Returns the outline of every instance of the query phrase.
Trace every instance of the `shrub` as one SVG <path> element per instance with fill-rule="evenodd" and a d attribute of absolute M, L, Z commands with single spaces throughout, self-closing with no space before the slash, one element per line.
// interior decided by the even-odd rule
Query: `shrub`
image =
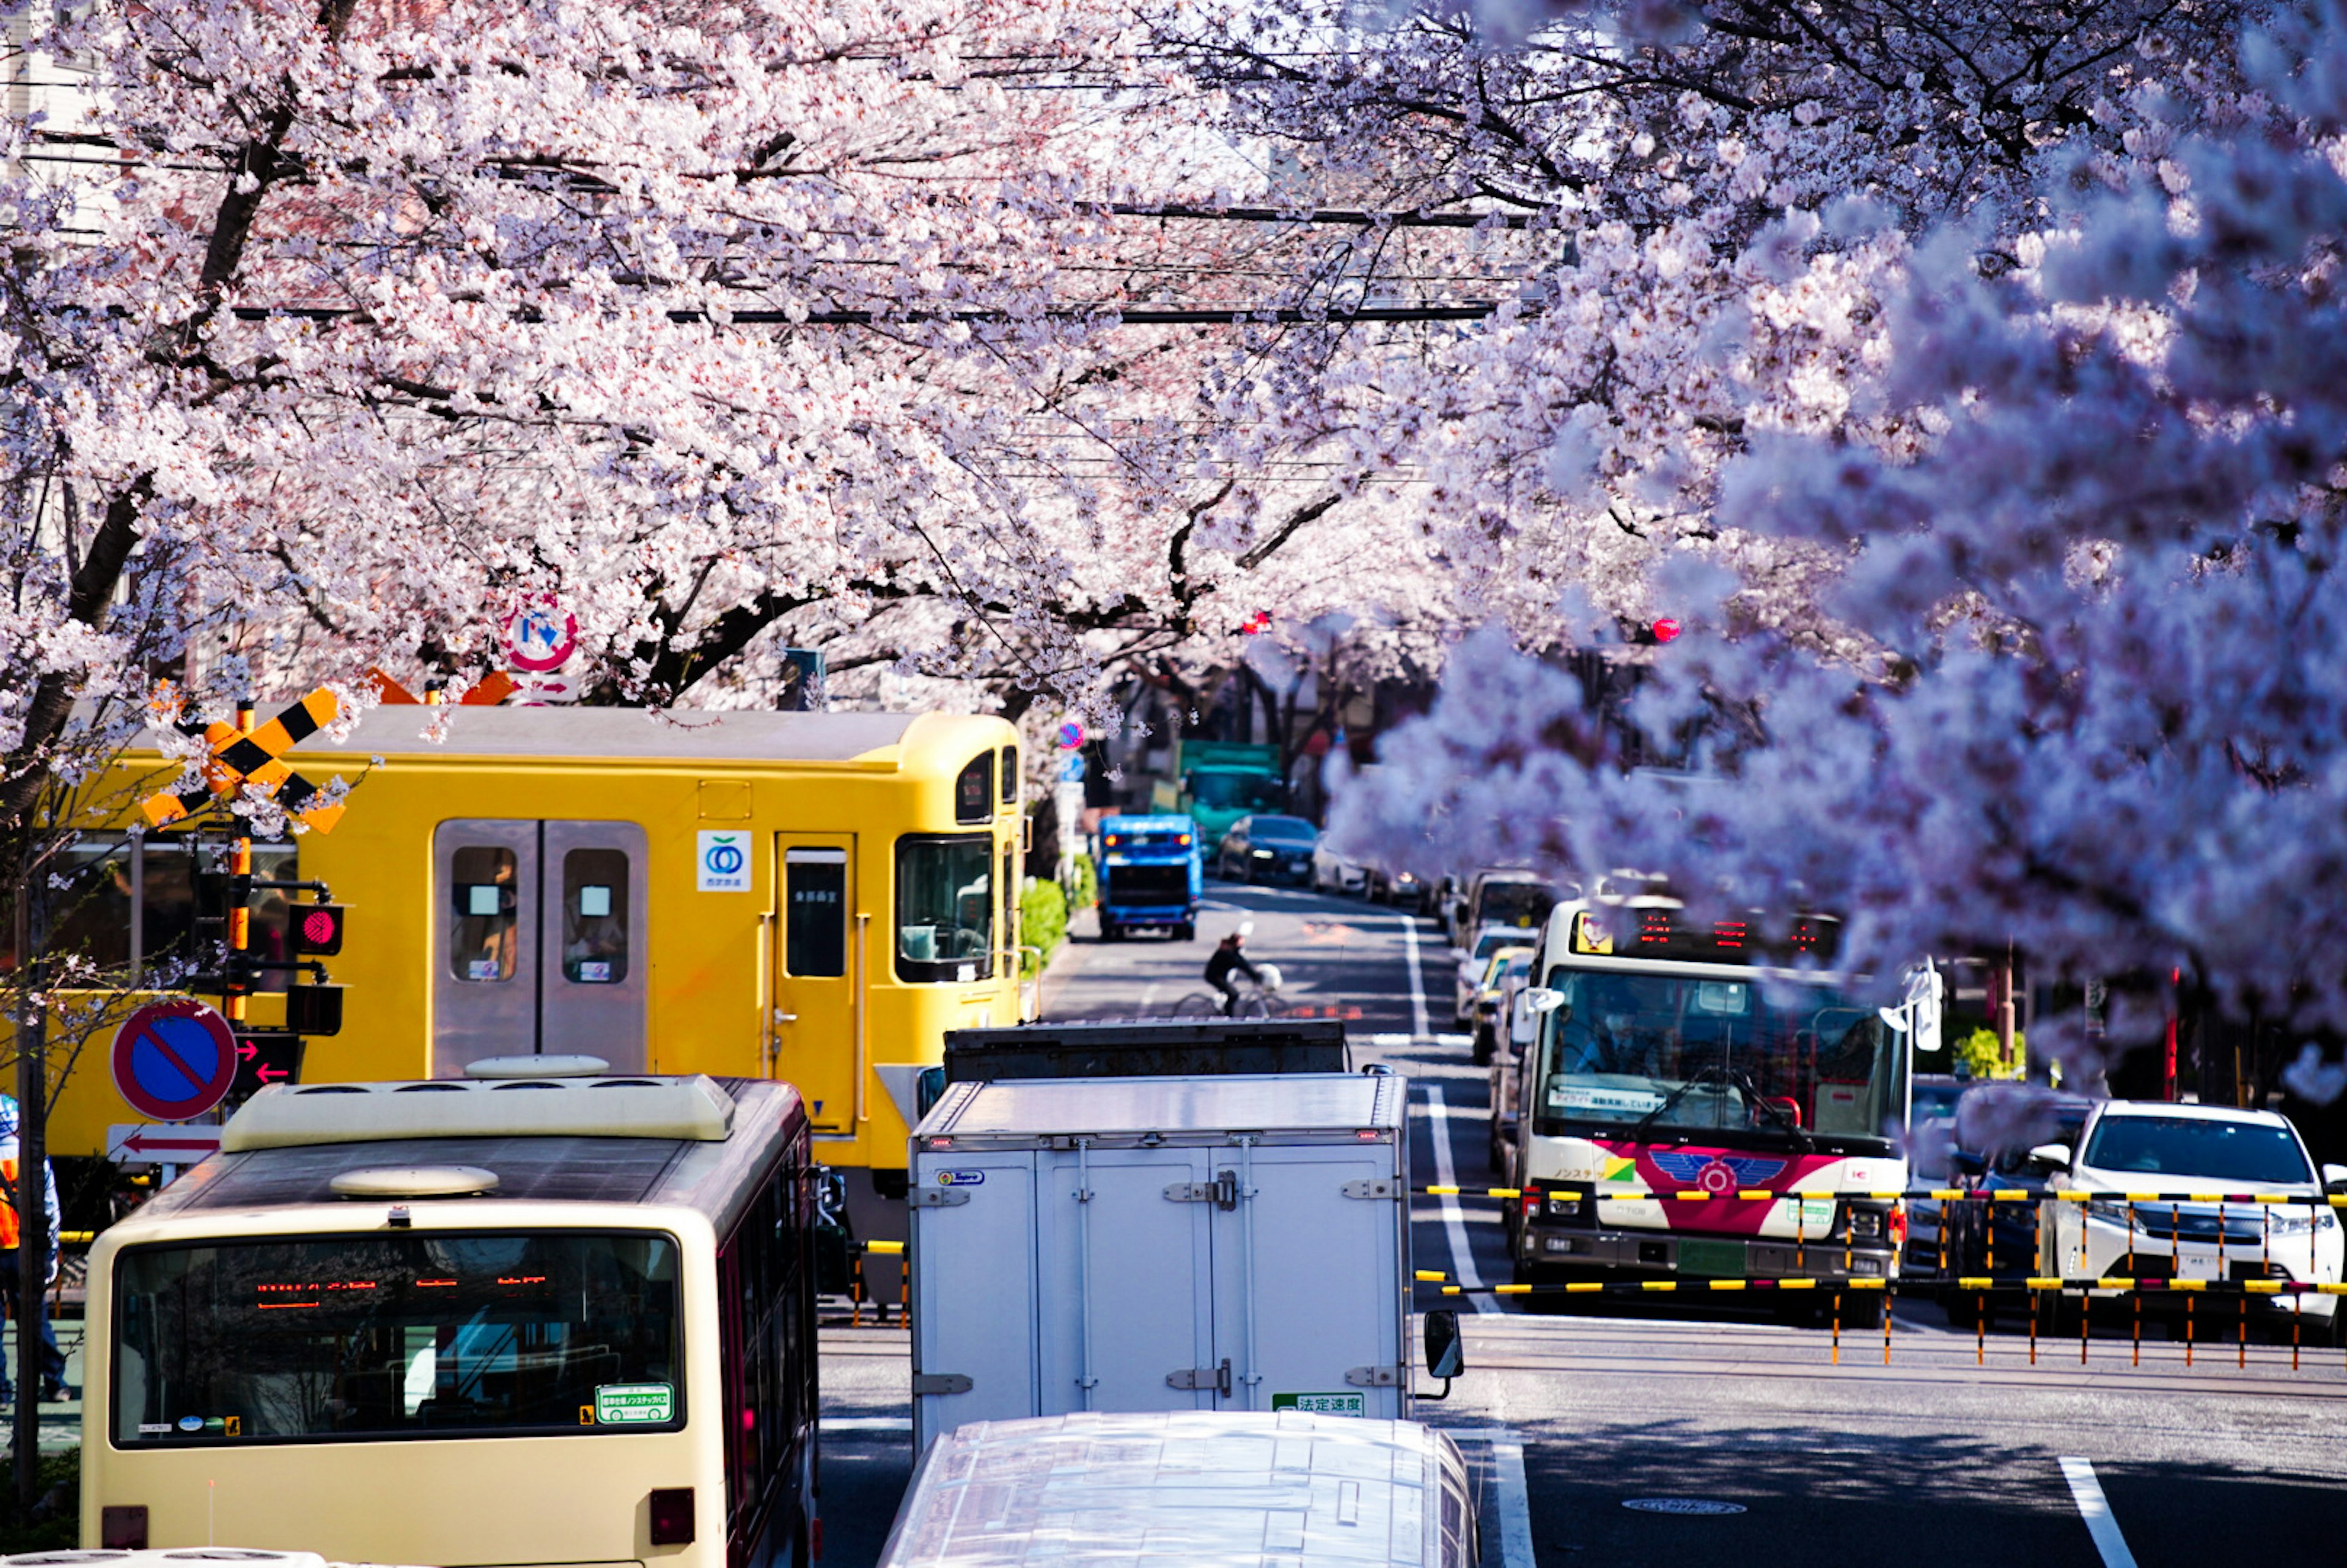
<path fill-rule="evenodd" d="M 1068 918 L 1068 898 L 1056 881 L 1028 877 L 1020 900 L 1022 943 L 1033 951 L 1021 953 L 1021 978 L 1032 978 L 1066 938 Z"/>

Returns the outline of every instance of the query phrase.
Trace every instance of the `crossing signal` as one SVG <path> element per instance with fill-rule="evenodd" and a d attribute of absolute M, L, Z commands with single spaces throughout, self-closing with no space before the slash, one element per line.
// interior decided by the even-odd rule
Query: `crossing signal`
<path fill-rule="evenodd" d="M 296 1036 L 324 1037 L 339 1034 L 343 1020 L 343 987 L 333 985 L 292 985 L 285 992 L 285 1031 Z"/>
<path fill-rule="evenodd" d="M 293 951 L 305 956 L 331 957 L 339 954 L 343 945 L 345 917 L 345 907 L 334 904 L 315 904 L 295 907 L 288 912 Z"/>

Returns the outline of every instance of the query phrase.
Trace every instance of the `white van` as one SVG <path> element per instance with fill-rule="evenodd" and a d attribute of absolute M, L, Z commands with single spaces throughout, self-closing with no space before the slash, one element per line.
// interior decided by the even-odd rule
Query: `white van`
<path fill-rule="evenodd" d="M 1286 1568 L 1323 1565 L 1470 1568 L 1478 1562 L 1475 1508 L 1463 1460 L 1447 1436 L 1419 1423 L 1326 1415 L 1291 1409 L 1269 1412 L 1196 1411 L 1079 1414 L 964 1424 L 932 1443 L 917 1470 L 880 1559 L 881 1568 L 967 1568 L 1048 1559 L 1059 1568 L 1159 1562 L 1194 1564 L 1276 1563 Z"/>

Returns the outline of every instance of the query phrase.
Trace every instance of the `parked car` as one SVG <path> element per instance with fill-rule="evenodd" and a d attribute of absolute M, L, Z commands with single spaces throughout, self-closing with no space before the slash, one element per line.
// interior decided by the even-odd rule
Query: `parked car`
<path fill-rule="evenodd" d="M 1912 1187 L 1948 1189 L 1956 1180 L 1952 1160 L 1955 1146 L 1954 1121 L 1958 1099 L 1972 1084 L 1969 1079 L 1942 1074 L 1917 1074 L 1912 1081 L 1911 1102 L 1905 1142 Z M 1909 1200 L 1909 1230 L 1901 1264 L 1902 1278 L 1935 1276 L 1942 1272 L 1942 1203 L 1937 1199 L 1916 1197 Z"/>
<path fill-rule="evenodd" d="M 1499 1012 L 1501 1022 L 1490 1064 L 1490 1163 L 1500 1184 L 1511 1187 L 1520 1184 L 1515 1164 L 1523 1066 L 1537 1042 L 1541 1012 L 1531 1004 L 1537 989 L 1531 964 L 1518 973 L 1512 970 L 1501 981 Z M 1503 1205 L 1503 1215 L 1512 1220 L 1516 1212 L 1515 1204 Z"/>
<path fill-rule="evenodd" d="M 1577 897 L 1578 888 L 1566 888 L 1527 870 L 1492 868 L 1478 871 L 1468 885 L 1460 927 L 1461 931 L 1480 931 L 1491 925 L 1516 927 L 1525 941 L 1536 941 L 1550 911 L 1562 897 Z"/>
<path fill-rule="evenodd" d="M 1366 896 L 1369 902 L 1405 907 L 1420 914 L 1426 913 L 1430 906 L 1430 885 L 1412 872 L 1372 866 L 1367 872 Z"/>
<path fill-rule="evenodd" d="M 1301 885 L 1309 880 L 1319 835 L 1310 823 L 1299 817 L 1274 815 L 1252 815 L 1239 818 L 1220 843 L 1216 858 L 1217 875 L 1225 879 L 1252 882 L 1259 878 L 1285 880 Z"/>
<path fill-rule="evenodd" d="M 1343 894 L 1361 893 L 1366 890 L 1368 875 L 1367 866 L 1331 848 L 1324 840 L 1313 851 L 1310 881 L 1314 889 Z"/>
<path fill-rule="evenodd" d="M 2340 1216 L 2325 1196 L 2347 1194 L 2347 1165 L 2315 1166 L 2291 1122 L 2275 1112 L 2156 1102 L 2105 1102 L 2096 1107 L 2075 1139 L 2033 1148 L 2029 1157 L 2055 1187 L 2109 1194 L 2083 1203 L 2048 1199 L 2042 1204 L 2037 1264 L 2043 1273 L 2068 1277 L 2170 1277 L 2281 1283 L 2275 1293 L 2211 1297 L 2202 1305 L 2202 1321 L 2241 1312 L 2296 1325 L 2308 1339 L 2341 1342 L 2341 1296 L 2290 1288 L 2341 1283 L 2347 1250 Z M 2084 1291 L 2040 1296 L 2040 1318 L 2054 1331 L 2065 1333 L 2084 1307 Z M 2270 1193 L 2300 1201 L 2273 1204 L 2186 1201 L 2185 1194 Z M 2175 1312 L 2184 1293 L 2160 1293 L 2139 1301 L 2145 1317 Z M 2130 1201 L 2126 1193 L 2163 1194 L 2159 1201 Z"/>
<path fill-rule="evenodd" d="M 2043 1162 L 2032 1161 L 2031 1149 L 2047 1142 L 2074 1142 L 2096 1102 L 2085 1097 L 1998 1083 L 1975 1085 L 1965 1093 L 1977 1097 L 1970 1112 L 1960 1099 L 1947 1156 L 1952 1184 L 1964 1190 L 2015 1195 L 1969 1197 L 1943 1205 L 1939 1246 L 1942 1271 L 1948 1279 L 1987 1278 L 2000 1282 L 1987 1290 L 1947 1287 L 1942 1303 L 1952 1326 L 1973 1327 L 2002 1308 L 2025 1310 L 2028 1299 L 2024 1281 L 2037 1270 L 2039 1202 L 2049 1187 Z M 2025 1115 L 1979 1115 L 1987 1096 L 2027 1094 L 2031 1101 Z M 1963 1130 L 1974 1122 L 1992 1121 L 2008 1130 L 1993 1142 L 1974 1137 L 1969 1148 Z"/>
<path fill-rule="evenodd" d="M 1500 948 L 1494 951 L 1471 999 L 1471 1019 L 1473 1036 L 1472 1059 L 1477 1066 L 1490 1063 L 1503 1027 L 1501 1012 L 1507 983 L 1512 979 L 1521 981 L 1531 973 L 1536 950 L 1528 944 Z"/>
<path fill-rule="evenodd" d="M 1522 948 L 1528 954 L 1531 950 L 1525 931 L 1512 927 L 1490 927 L 1480 933 L 1457 960 L 1454 1008 L 1454 1020 L 1462 1030 L 1473 1028 L 1474 1002 L 1494 956 L 1504 948 Z"/>

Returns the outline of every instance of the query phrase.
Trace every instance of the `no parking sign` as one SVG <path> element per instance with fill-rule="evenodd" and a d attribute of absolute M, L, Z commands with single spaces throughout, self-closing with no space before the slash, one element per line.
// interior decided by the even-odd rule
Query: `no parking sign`
<path fill-rule="evenodd" d="M 117 1030 L 110 1060 L 114 1082 L 125 1101 L 142 1114 L 162 1122 L 187 1122 L 220 1105 L 234 1082 L 238 1058 L 237 1043 L 229 1024 L 214 1009 L 197 1000 L 155 1002 L 134 1011 Z"/>

